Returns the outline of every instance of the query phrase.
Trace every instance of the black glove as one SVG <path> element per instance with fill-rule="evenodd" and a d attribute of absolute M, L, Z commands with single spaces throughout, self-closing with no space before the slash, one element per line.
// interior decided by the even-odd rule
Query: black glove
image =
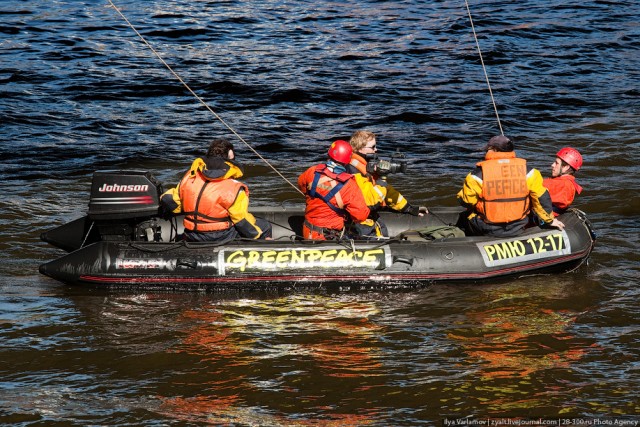
<path fill-rule="evenodd" d="M 158 214 L 162 219 L 167 220 L 169 220 L 175 215 L 164 206 L 162 204 L 159 208 L 159 210 Z"/>
<path fill-rule="evenodd" d="M 419 216 L 420 212 L 420 208 L 416 206 L 408 206 L 405 211 L 407 213 L 414 216 Z"/>

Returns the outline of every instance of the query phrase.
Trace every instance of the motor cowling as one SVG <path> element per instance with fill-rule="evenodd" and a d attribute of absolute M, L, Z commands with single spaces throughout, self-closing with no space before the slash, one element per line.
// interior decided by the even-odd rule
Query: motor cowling
<path fill-rule="evenodd" d="M 159 201 L 162 190 L 162 186 L 149 171 L 96 171 L 93 176 L 89 206 L 89 217 L 94 220 L 124 219 L 149 217 L 157 215 L 159 210 Z"/>
<path fill-rule="evenodd" d="M 89 206 L 88 216 L 97 226 L 102 240 L 113 240 L 124 241 L 133 240 L 140 241 L 159 240 L 159 227 L 155 222 L 159 212 L 159 202 L 162 191 L 162 186 L 149 171 L 96 171 L 93 176 Z"/>

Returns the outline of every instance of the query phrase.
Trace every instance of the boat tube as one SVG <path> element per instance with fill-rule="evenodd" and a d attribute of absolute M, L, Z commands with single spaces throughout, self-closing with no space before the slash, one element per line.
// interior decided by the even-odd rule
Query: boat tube
<path fill-rule="evenodd" d="M 40 273 L 67 284 L 99 286 L 120 286 L 144 288 L 199 289 L 214 287 L 253 289 L 262 287 L 339 285 L 384 286 L 413 286 L 441 282 L 480 282 L 538 274 L 560 273 L 575 270 L 587 260 L 595 244 L 595 235 L 584 213 L 572 208 L 559 217 L 566 229 L 531 227 L 517 237 L 505 237 L 440 235 L 436 238 L 425 230 L 440 228 L 446 231 L 456 224 L 462 212 L 460 208 L 430 208 L 430 213 L 422 217 L 383 211 L 381 216 L 388 228 L 391 238 L 372 241 L 346 239 L 338 241 L 306 241 L 301 239 L 305 208 L 253 207 L 251 213 L 270 222 L 273 227 L 273 240 L 240 239 L 223 243 L 182 241 L 182 217 L 162 218 L 158 203 L 163 186 L 147 171 L 101 171 L 94 173 L 87 215 L 42 233 L 42 240 L 69 253 L 40 266 Z"/>

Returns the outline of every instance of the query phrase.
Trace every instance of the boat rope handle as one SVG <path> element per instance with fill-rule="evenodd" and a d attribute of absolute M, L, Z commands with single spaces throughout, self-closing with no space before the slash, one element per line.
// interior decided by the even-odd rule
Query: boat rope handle
<path fill-rule="evenodd" d="M 228 124 L 198 95 L 192 90 L 189 86 L 172 68 L 150 44 L 146 40 L 113 2 L 112 0 L 107 0 L 113 8 L 139 37 L 143 42 L 183 86 L 217 119 L 243 143 L 259 158 L 264 162 L 275 172 L 302 195 L 304 196 L 304 193 L 273 166 L 246 141 Z"/>
<path fill-rule="evenodd" d="M 467 9 L 469 19 L 479 55 L 481 63 L 490 95 L 497 120 L 498 126 L 500 130 L 501 135 L 505 136 L 504 134 L 501 123 L 496 104 L 493 94 L 484 62 L 482 54 L 473 21 L 469 5 L 467 0 L 465 0 L 465 4 Z"/>

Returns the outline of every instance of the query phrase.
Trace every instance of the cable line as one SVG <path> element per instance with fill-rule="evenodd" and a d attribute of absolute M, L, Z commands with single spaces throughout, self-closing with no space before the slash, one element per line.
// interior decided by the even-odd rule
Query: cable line
<path fill-rule="evenodd" d="M 479 55 L 486 81 L 489 91 L 500 131 L 500 132 L 504 137 L 504 134 L 501 123 L 496 104 L 491 87 L 480 47 L 473 21 L 469 5 L 467 0 L 465 0 L 465 3 L 474 37 Z"/>
<path fill-rule="evenodd" d="M 243 143 L 257 156 L 284 180 L 301 194 L 304 195 L 300 189 L 290 181 L 272 165 L 247 142 L 229 125 L 197 94 L 192 90 L 189 86 L 172 68 L 151 45 L 147 41 L 114 3 L 112 0 L 108 0 L 109 3 L 128 25 L 139 37 L 143 42 L 155 55 L 162 63 L 185 88 L 217 119 Z"/>

